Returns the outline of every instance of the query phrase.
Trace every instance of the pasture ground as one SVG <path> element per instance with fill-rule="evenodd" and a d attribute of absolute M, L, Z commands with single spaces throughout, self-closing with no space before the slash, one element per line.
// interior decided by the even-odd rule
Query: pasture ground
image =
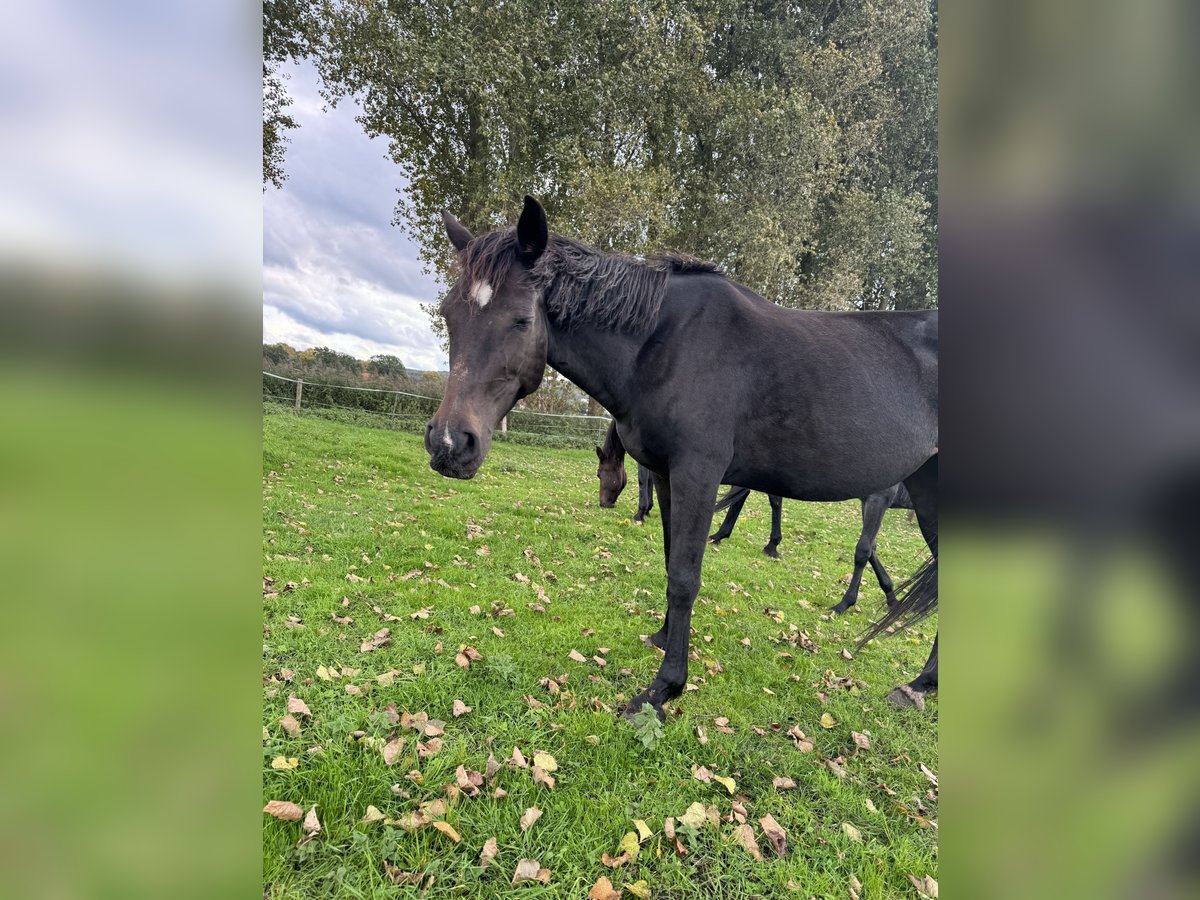
<path fill-rule="evenodd" d="M 921 767 L 937 773 L 938 700 L 922 711 L 893 709 L 884 698 L 893 685 L 912 678 L 925 660 L 937 618 L 854 652 L 855 640 L 883 604 L 869 569 L 858 606 L 842 619 L 830 621 L 825 611 L 842 596 L 860 523 L 858 503 L 784 505 L 782 560 L 761 555 L 770 525 L 766 497 L 752 496 L 732 538 L 707 554 L 694 616 L 690 684 L 650 750 L 616 711 L 653 677 L 661 657 L 638 638 L 659 628 L 665 600 L 658 507 L 642 528 L 629 523 L 637 502 L 635 477 L 613 511 L 598 508 L 594 452 L 498 444 L 472 482 L 446 480 L 429 469 L 419 436 L 271 410 L 263 416 L 264 592 L 263 683 L 263 797 L 316 808 L 322 831 L 304 842 L 301 822 L 264 817 L 264 897 L 584 897 L 602 875 L 627 897 L 681 898 L 848 897 L 856 878 L 861 898 L 920 897 L 911 879 L 937 878 L 937 791 Z M 552 790 L 534 781 L 530 769 L 505 766 L 477 797 L 447 795 L 459 767 L 484 773 L 489 755 L 509 761 L 515 746 L 530 761 L 541 751 L 557 761 Z M 903 511 L 889 511 L 879 538 L 879 556 L 899 583 L 925 558 L 925 545 Z M 448 800 L 442 827 L 362 822 L 369 805 L 396 823 L 437 799 Z M 444 722 L 440 751 L 423 757 L 417 743 L 432 740 L 393 721 L 405 712 Z M 714 808 L 721 821 L 676 827 L 683 858 L 664 834 L 665 817 L 679 818 L 695 803 Z M 608 869 L 601 855 L 618 856 L 637 819 L 650 831 L 629 863 Z M 787 833 L 786 853 L 777 859 L 758 821 L 770 814 Z M 732 838 L 743 808 L 764 858 L 760 862 Z M 521 859 L 536 859 L 551 880 L 511 885 Z M 294 738 L 281 725 L 290 695 L 307 705 Z M 700 765 L 735 784 L 735 792 L 692 775 Z M 492 836 L 499 851 L 487 869 L 480 866 L 480 851 Z M 390 767 L 380 749 L 398 736 L 405 742 Z M 367 653 L 360 647 L 384 627 L 391 641 Z M 526 832 L 518 823 L 531 806 L 543 813 Z M 787 731 L 795 726 L 814 746 L 802 751 Z M 402 873 L 418 874 L 420 887 L 393 883 Z M 793 790 L 773 787 L 777 775 L 794 779 Z M 851 732 L 868 736 L 869 749 L 858 748 Z M 455 699 L 472 709 L 455 718 Z"/>

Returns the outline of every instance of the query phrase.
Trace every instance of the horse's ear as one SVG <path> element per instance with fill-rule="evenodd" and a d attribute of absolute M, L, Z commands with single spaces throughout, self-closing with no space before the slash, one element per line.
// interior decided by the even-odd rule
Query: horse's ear
<path fill-rule="evenodd" d="M 462 251 L 472 239 L 473 237 L 469 230 L 464 226 L 451 214 L 444 209 L 441 214 L 448 236 L 452 243 L 458 251 Z"/>
<path fill-rule="evenodd" d="M 526 195 L 524 199 L 524 207 L 517 226 L 518 245 L 522 256 L 527 263 L 532 264 L 545 250 L 548 240 L 548 228 L 545 213 L 541 205 L 533 197 Z"/>
<path fill-rule="evenodd" d="M 601 448 L 598 445 L 595 449 L 596 454 L 599 460 L 602 462 L 604 461 L 604 456 Z"/>

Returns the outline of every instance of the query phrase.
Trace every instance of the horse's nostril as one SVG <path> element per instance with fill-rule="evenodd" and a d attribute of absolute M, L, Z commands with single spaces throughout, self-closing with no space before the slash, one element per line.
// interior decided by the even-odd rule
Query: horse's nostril
<path fill-rule="evenodd" d="M 477 439 L 475 434 L 469 430 L 464 430 L 463 434 L 465 439 L 463 449 L 464 453 L 473 453 L 477 445 Z"/>

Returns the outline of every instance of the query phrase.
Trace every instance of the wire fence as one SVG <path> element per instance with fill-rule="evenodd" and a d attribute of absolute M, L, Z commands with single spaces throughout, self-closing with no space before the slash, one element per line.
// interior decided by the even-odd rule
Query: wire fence
<path fill-rule="evenodd" d="M 366 426 L 417 432 L 422 432 L 440 403 L 440 398 L 399 391 L 305 381 L 263 371 L 263 408 L 275 411 L 289 410 L 297 414 L 310 414 Z M 584 448 L 601 444 L 610 422 L 609 417 L 544 413 L 514 408 L 493 436 L 493 440 L 551 446 Z"/>

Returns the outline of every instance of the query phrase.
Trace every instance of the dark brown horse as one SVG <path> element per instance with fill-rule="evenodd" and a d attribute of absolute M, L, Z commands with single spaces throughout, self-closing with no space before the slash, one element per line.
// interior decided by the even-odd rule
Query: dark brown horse
<path fill-rule="evenodd" d="M 450 374 L 441 404 L 426 429 L 425 444 L 433 470 L 455 478 L 473 478 L 489 450 L 493 431 L 517 400 L 536 390 L 548 363 L 610 410 L 626 451 L 652 471 L 663 523 L 667 586 L 667 619 L 653 641 L 665 651 L 658 675 L 627 707 L 627 716 L 649 703 L 662 716 L 664 703 L 680 695 L 686 682 L 691 615 L 718 488 L 724 482 L 802 500 L 830 501 L 863 497 L 904 481 L 932 555 L 900 600 L 872 630 L 872 636 L 893 624 L 906 624 L 937 607 L 937 312 L 813 312 L 782 309 L 719 273 L 713 266 L 673 255 L 642 261 L 601 251 L 549 232 L 545 212 L 528 196 L 517 226 L 475 237 L 448 213 L 443 214 L 448 235 L 459 252 L 459 276 L 441 305 L 449 337 Z M 923 706 L 925 693 L 937 686 L 937 641 L 922 674 L 890 695 L 894 702 Z"/>

